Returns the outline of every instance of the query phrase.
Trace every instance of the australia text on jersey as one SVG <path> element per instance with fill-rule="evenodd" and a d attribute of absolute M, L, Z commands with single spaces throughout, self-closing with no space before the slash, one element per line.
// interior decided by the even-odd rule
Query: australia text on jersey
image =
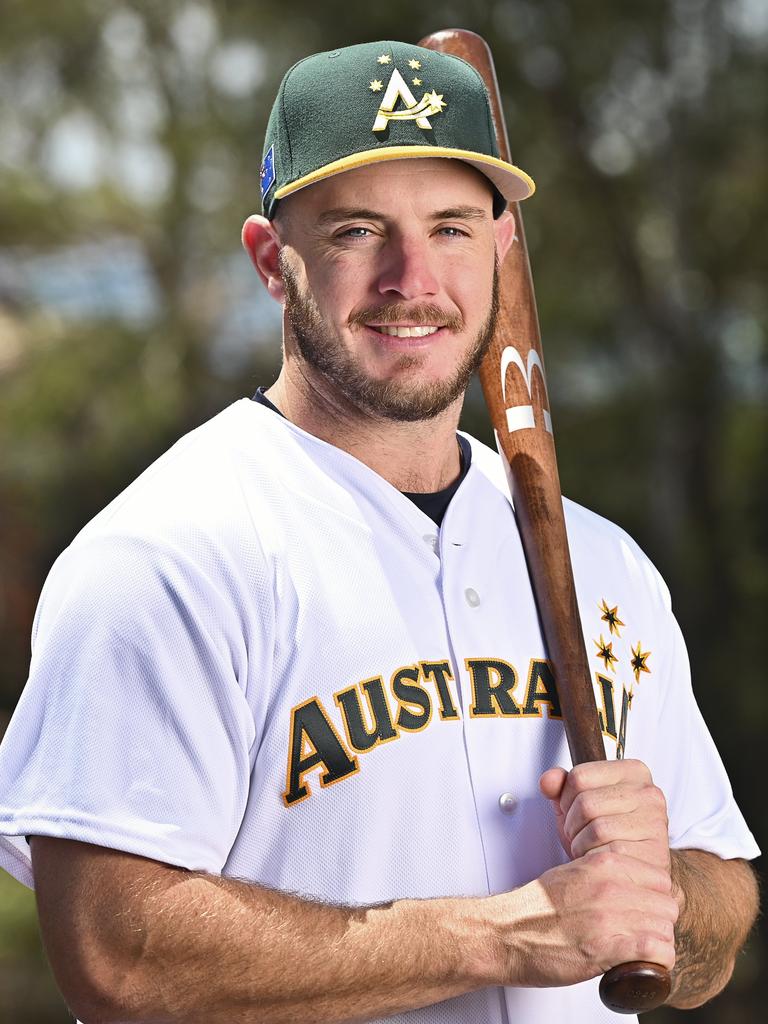
<path fill-rule="evenodd" d="M 316 695 L 291 708 L 286 779 L 283 801 L 287 807 L 308 798 L 312 792 L 306 774 L 320 768 L 319 782 L 321 789 L 355 775 L 361 769 L 358 755 L 368 753 L 383 744 L 397 740 L 402 734 L 420 732 L 430 725 L 436 708 L 441 722 L 458 722 L 461 718 L 450 662 L 446 659 L 410 664 L 396 669 L 388 681 L 394 707 L 387 695 L 381 674 L 344 688 L 333 695 L 335 709 L 331 712 Z M 520 684 L 519 672 L 508 662 L 500 659 L 470 658 L 464 660 L 471 688 L 470 718 L 539 718 L 562 719 L 552 666 L 545 659 L 531 659 L 524 688 Z M 625 744 L 627 719 L 631 693 L 622 685 L 618 715 L 615 705 L 615 680 L 597 672 L 595 676 L 599 721 L 603 734 L 617 743 L 616 757 L 622 757 Z"/>

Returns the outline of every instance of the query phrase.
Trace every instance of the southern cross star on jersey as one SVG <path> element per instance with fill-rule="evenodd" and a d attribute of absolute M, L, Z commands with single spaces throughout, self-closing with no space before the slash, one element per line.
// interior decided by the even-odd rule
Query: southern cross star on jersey
<path fill-rule="evenodd" d="M 652 655 L 650 651 L 643 652 L 641 643 L 638 641 L 635 649 L 634 645 L 631 649 L 632 653 L 631 665 L 635 676 L 635 680 L 639 683 L 640 676 L 641 672 L 648 673 L 651 671 L 647 666 L 647 659 Z"/>
<path fill-rule="evenodd" d="M 606 642 L 601 634 L 599 640 L 593 641 L 598 649 L 596 657 L 603 659 L 606 669 L 614 672 L 614 665 L 618 660 L 612 649 L 612 642 Z"/>
<path fill-rule="evenodd" d="M 607 623 L 609 627 L 609 633 L 620 637 L 620 628 L 626 624 L 618 617 L 618 606 L 610 608 L 604 598 L 599 606 L 602 613 L 601 620 Z"/>

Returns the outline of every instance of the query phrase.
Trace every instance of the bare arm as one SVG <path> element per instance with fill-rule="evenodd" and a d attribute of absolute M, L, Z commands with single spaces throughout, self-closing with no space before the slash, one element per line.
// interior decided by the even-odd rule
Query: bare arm
<path fill-rule="evenodd" d="M 676 960 L 670 1004 L 685 1009 L 698 1006 L 719 993 L 730 980 L 736 958 L 755 920 L 758 909 L 758 889 L 754 872 L 748 863 L 740 859 L 726 860 L 700 850 L 672 851 L 672 872 L 673 888 L 681 909 L 675 930 L 676 944 Z"/>
<path fill-rule="evenodd" d="M 368 1020 L 419 1007 L 489 985 L 567 985 L 598 975 L 614 964 L 633 959 L 652 959 L 671 967 L 674 960 L 673 927 L 678 905 L 665 889 L 664 873 L 633 858 L 608 854 L 561 865 L 513 893 L 481 898 L 396 901 L 382 906 L 353 909 L 315 903 L 239 881 L 189 872 L 138 857 L 74 842 L 40 837 L 31 839 L 38 905 L 46 949 L 64 997 L 84 1024 L 127 1024 L 285 1024 L 319 1018 L 328 1024 Z"/>
<path fill-rule="evenodd" d="M 32 842 L 38 904 L 44 941 L 57 980 L 67 1002 L 82 1021 L 185 1022 L 288 1022 L 308 1020 L 353 1021 L 368 1007 L 382 1015 L 456 994 L 477 985 L 467 964 L 460 975 L 456 948 L 463 935 L 458 913 L 446 929 L 432 904 L 412 901 L 358 911 L 306 901 L 243 882 L 185 871 L 111 850 L 64 841 L 35 837 Z"/>

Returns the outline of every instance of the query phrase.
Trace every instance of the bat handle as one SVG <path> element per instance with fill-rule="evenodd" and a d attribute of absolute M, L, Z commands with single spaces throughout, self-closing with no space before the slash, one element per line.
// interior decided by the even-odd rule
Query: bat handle
<path fill-rule="evenodd" d="M 612 967 L 602 978 L 599 987 L 600 998 L 605 1006 L 616 1013 L 635 1014 L 655 1009 L 664 1003 L 670 994 L 671 980 L 669 972 L 659 965 L 647 962 L 633 962 Z"/>

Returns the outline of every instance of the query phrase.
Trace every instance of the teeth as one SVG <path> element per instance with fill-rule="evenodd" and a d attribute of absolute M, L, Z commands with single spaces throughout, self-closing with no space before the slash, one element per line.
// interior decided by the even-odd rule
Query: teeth
<path fill-rule="evenodd" d="M 392 336 L 401 337 L 423 337 L 435 333 L 440 327 L 431 326 L 397 327 L 393 326 L 375 326 L 374 329 L 381 333 Z"/>

